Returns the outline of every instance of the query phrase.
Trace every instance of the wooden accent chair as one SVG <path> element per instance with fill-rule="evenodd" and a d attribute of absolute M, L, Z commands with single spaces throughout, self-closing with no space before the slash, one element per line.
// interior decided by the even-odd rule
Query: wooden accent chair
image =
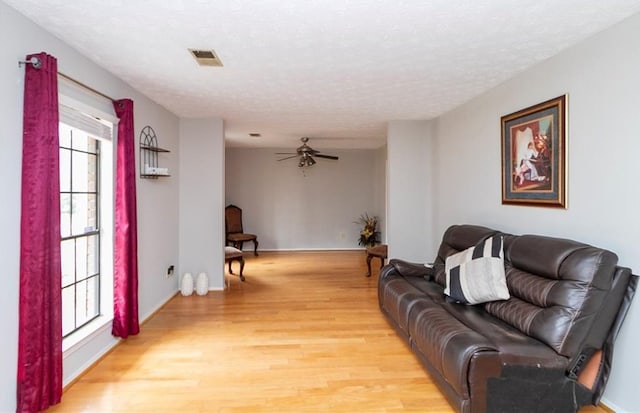
<path fill-rule="evenodd" d="M 256 234 L 244 233 L 242 221 L 242 209 L 234 205 L 230 204 L 225 209 L 225 219 L 226 241 L 226 245 L 230 244 L 237 249 L 242 250 L 244 242 L 251 241 L 254 243 L 254 255 L 258 257 L 257 249 L 259 245 Z"/>

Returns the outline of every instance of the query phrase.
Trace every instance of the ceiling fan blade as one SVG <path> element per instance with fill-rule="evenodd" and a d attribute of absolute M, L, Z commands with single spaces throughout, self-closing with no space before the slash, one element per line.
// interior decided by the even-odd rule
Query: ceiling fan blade
<path fill-rule="evenodd" d="M 297 155 L 297 153 L 294 153 L 290 152 L 288 153 L 276 153 L 274 154 L 281 155 Z"/>
<path fill-rule="evenodd" d="M 316 157 L 328 159 L 337 160 L 340 158 L 337 156 L 326 155 L 320 154 L 315 154 L 314 156 Z"/>
<path fill-rule="evenodd" d="M 280 159 L 277 160 L 280 161 L 281 161 L 294 158 L 298 156 L 297 154 L 290 156 Z"/>

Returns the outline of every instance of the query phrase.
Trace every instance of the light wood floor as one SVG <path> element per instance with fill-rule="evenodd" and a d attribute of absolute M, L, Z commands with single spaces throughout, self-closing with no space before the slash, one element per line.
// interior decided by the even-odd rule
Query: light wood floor
<path fill-rule="evenodd" d="M 61 404 L 52 408 L 48 412 L 183 412 L 453 412 L 450 407 L 409 349 L 381 315 L 377 302 L 377 258 L 373 263 L 376 268 L 371 278 L 365 277 L 365 257 L 362 251 L 334 252 L 263 253 L 258 257 L 248 256 L 245 270 L 246 282 L 241 283 L 237 277 L 229 276 L 230 286 L 225 292 L 211 292 L 206 296 L 175 297 L 142 326 L 140 335 L 127 339 L 65 391 Z M 605 412 L 591 407 L 580 412 Z"/>

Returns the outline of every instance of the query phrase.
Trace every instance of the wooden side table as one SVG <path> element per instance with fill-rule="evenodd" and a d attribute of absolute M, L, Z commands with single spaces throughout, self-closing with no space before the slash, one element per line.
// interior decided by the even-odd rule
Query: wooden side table
<path fill-rule="evenodd" d="M 385 244 L 381 244 L 372 247 L 368 247 L 366 250 L 367 277 L 371 276 L 371 260 L 375 257 L 380 259 L 380 270 L 384 266 L 387 256 L 388 246 Z"/>

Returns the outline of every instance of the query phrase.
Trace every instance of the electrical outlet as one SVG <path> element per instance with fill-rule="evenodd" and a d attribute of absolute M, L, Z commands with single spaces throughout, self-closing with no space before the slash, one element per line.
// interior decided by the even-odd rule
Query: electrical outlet
<path fill-rule="evenodd" d="M 345 240 L 346 238 L 346 233 L 343 231 L 339 232 L 339 236 L 338 234 L 340 240 Z"/>
<path fill-rule="evenodd" d="M 168 278 L 174 275 L 174 266 L 172 265 L 168 267 L 167 272 L 166 278 Z"/>

